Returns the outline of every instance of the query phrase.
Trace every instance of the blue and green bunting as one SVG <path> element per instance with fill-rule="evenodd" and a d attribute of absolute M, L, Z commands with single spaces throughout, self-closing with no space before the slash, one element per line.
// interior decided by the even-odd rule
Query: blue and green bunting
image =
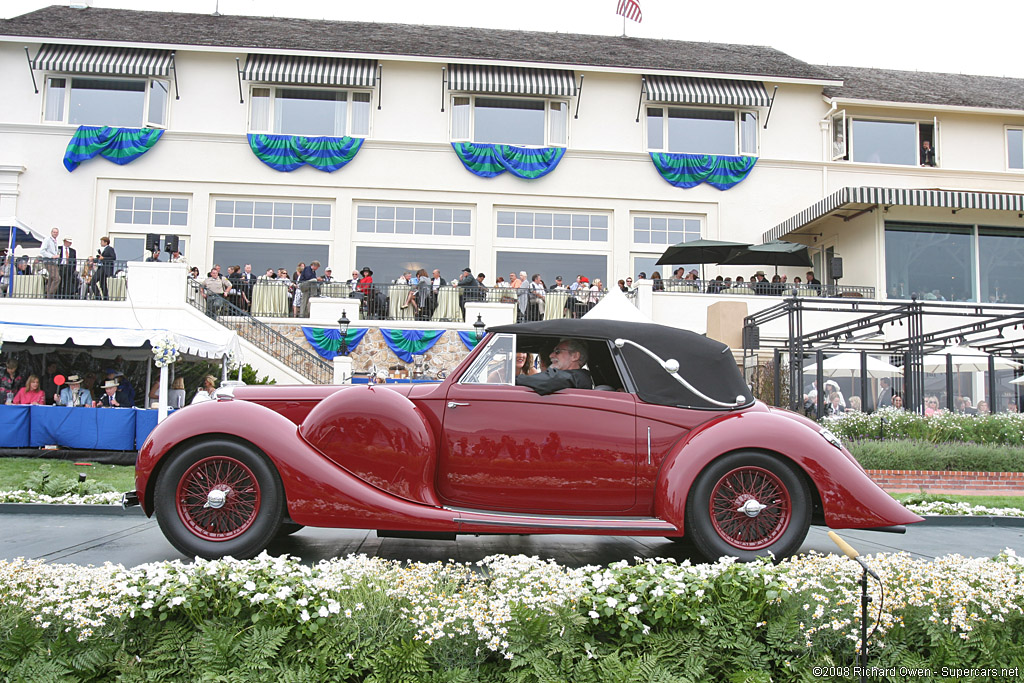
<path fill-rule="evenodd" d="M 650 155 L 655 166 L 663 178 L 675 187 L 690 188 L 705 182 L 720 190 L 728 190 L 744 180 L 757 162 L 757 157 L 691 154 L 652 153 Z"/>
<path fill-rule="evenodd" d="M 154 146 L 161 137 L 164 131 L 160 129 L 142 128 L 124 128 L 100 126 L 80 126 L 68 144 L 63 161 L 65 168 L 70 172 L 76 169 L 81 162 L 89 160 L 98 155 L 116 164 L 123 165 L 134 161 Z"/>
<path fill-rule="evenodd" d="M 256 157 L 275 170 L 289 172 L 307 164 L 321 171 L 332 172 L 341 168 L 351 161 L 360 149 L 363 142 L 362 138 L 340 137 L 309 137 L 285 135 L 249 134 L 248 139 L 251 148 Z"/>
<path fill-rule="evenodd" d="M 413 355 L 425 354 L 443 335 L 445 330 L 437 330 L 433 331 L 419 330 L 385 329 L 380 330 L 385 342 L 400 360 L 409 363 L 413 361 Z"/>
<path fill-rule="evenodd" d="M 474 174 L 487 179 L 507 171 L 520 178 L 527 179 L 536 179 L 550 173 L 564 156 L 565 148 L 558 147 L 538 148 L 528 148 L 509 145 L 493 144 L 479 144 L 467 142 L 454 142 L 452 146 L 465 167 Z"/>
<path fill-rule="evenodd" d="M 459 331 L 458 334 L 465 347 L 469 350 L 473 350 L 479 342 L 476 336 L 475 330 L 473 331 Z"/>
<path fill-rule="evenodd" d="M 341 335 L 340 330 L 333 328 L 319 328 L 302 326 L 303 333 L 307 341 L 319 355 L 326 359 L 331 360 L 340 354 L 341 346 Z M 360 343 L 367 332 L 365 329 L 349 329 L 346 336 L 347 349 L 349 353 L 353 352 Z"/>

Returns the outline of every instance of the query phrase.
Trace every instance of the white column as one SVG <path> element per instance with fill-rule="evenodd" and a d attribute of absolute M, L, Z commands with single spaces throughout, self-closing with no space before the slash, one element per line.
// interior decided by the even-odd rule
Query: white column
<path fill-rule="evenodd" d="M 160 372 L 158 396 L 158 423 L 162 422 L 167 417 L 168 411 L 168 366 L 165 365 L 160 368 Z"/>
<path fill-rule="evenodd" d="M 352 376 L 352 360 L 350 356 L 337 355 L 333 360 L 333 383 L 337 385 L 344 384 L 351 384 Z"/>

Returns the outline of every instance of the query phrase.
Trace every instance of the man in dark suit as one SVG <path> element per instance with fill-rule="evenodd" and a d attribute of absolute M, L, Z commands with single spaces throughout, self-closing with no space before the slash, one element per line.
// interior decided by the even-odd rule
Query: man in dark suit
<path fill-rule="evenodd" d="M 587 354 L 585 346 L 577 340 L 569 339 L 561 339 L 549 355 L 550 365 L 546 371 L 532 375 L 521 374 L 516 377 L 515 385 L 529 387 L 542 396 L 567 388 L 593 389 L 594 385 L 590 372 L 581 368 L 587 361 Z"/>
<path fill-rule="evenodd" d="M 878 394 L 875 408 L 880 409 L 892 406 L 892 398 L 893 394 L 891 386 L 891 380 L 887 377 L 882 377 L 879 382 L 880 388 Z"/>
<path fill-rule="evenodd" d="M 61 298 L 76 298 L 80 285 L 79 279 L 77 275 L 77 252 L 72 246 L 72 238 L 65 237 L 59 251 L 58 255 L 61 278 L 61 283 L 58 296 Z"/>
<path fill-rule="evenodd" d="M 102 386 L 104 393 L 97 403 L 97 407 L 131 407 L 131 404 L 127 402 L 122 393 L 118 390 L 119 382 L 115 379 L 108 379 Z"/>
<path fill-rule="evenodd" d="M 116 257 L 116 253 L 110 242 L 110 238 L 106 236 L 100 237 L 100 248 L 97 253 L 97 284 L 99 292 L 103 300 L 108 300 L 107 280 L 114 275 L 114 269 Z"/>

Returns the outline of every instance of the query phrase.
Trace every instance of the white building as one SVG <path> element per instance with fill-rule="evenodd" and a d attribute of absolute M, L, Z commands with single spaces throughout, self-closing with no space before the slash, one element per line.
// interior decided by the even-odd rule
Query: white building
<path fill-rule="evenodd" d="M 811 245 L 817 274 L 827 282 L 832 256 L 843 257 L 843 284 L 872 288 L 878 297 L 936 296 L 946 299 L 1024 303 L 1024 197 L 1024 80 L 815 66 L 763 47 L 478 29 L 54 7 L 0 23 L 0 215 L 14 214 L 41 232 L 55 226 L 73 236 L 81 254 L 91 254 L 101 235 L 110 235 L 120 258 L 142 259 L 146 233 L 179 236 L 188 260 L 204 272 L 213 264 L 252 263 L 256 272 L 317 259 L 341 277 L 367 264 L 381 281 L 422 266 L 453 279 L 465 265 L 485 274 L 488 284 L 512 271 L 540 272 L 550 285 L 556 275 L 600 277 L 605 283 L 657 269 L 654 263 L 668 245 L 699 237 L 757 243 L 776 237 Z M 163 136 L 146 152 L 125 166 L 95 157 L 69 172 L 61 162 L 80 125 L 160 129 Z M 514 144 L 555 168 L 533 180 L 509 172 L 488 179 L 471 172 L 454 149 L 459 142 Z M 256 135 L 336 137 L 320 146 L 349 163 L 330 173 L 305 165 L 288 172 L 273 169 L 252 150 L 296 142 Z M 667 152 L 664 162 L 725 168 L 727 190 L 703 183 L 686 188 L 667 183 L 652 160 L 652 152 Z M 758 268 L 711 268 L 708 275 L 748 275 Z"/>

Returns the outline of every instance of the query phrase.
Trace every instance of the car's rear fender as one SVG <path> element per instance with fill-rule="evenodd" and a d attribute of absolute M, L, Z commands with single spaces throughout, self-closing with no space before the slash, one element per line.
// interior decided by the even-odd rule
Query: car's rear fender
<path fill-rule="evenodd" d="M 280 475 L 286 494 L 288 514 L 293 522 L 309 526 L 430 530 L 451 530 L 452 514 L 434 506 L 422 505 L 399 499 L 368 484 L 325 458 L 301 438 L 295 424 L 271 410 L 258 404 L 241 401 L 221 401 L 189 407 L 154 428 L 140 452 L 136 469 L 136 485 L 140 503 L 148 515 L 153 513 L 152 493 L 156 477 L 163 462 L 184 445 L 203 438 L 230 437 L 249 444 L 270 459 Z"/>
<path fill-rule="evenodd" d="M 694 481 L 703 469 L 719 456 L 740 450 L 767 452 L 792 463 L 804 474 L 819 496 L 827 526 L 834 528 L 869 528 L 908 524 L 923 521 L 920 517 L 908 511 L 874 483 L 849 455 L 831 444 L 814 428 L 771 412 L 747 411 L 732 414 L 694 430 L 665 461 L 655 487 L 655 516 L 683 529 L 686 500 Z"/>

